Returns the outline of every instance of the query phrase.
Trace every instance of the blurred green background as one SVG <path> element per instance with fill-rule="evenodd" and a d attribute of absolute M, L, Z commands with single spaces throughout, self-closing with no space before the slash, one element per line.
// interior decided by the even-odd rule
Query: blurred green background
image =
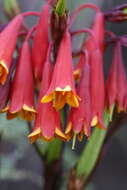
<path fill-rule="evenodd" d="M 42 190 L 43 179 L 42 178 L 43 167 L 40 159 L 36 153 L 35 150 L 31 144 L 29 144 L 27 137 L 28 133 L 28 129 L 26 124 L 24 121 L 17 119 L 11 121 L 7 121 L 4 114 L 0 116 L 0 134 L 2 134 L 2 138 L 0 144 L 0 190 L 14 190 L 18 188 L 18 190 Z M 127 150 L 126 146 L 127 142 L 127 124 L 122 127 L 112 139 L 109 144 L 107 152 L 100 164 L 93 178 L 93 181 L 87 189 L 94 190 L 123 190 L 127 189 Z M 71 143 L 66 143 L 64 153 L 63 169 L 64 169 L 63 177 L 63 181 L 65 181 L 61 186 L 61 190 L 66 190 L 66 180 L 68 175 L 68 170 L 74 165 L 85 142 L 84 141 L 77 145 L 74 151 L 71 150 Z M 112 7 L 118 5 L 122 3 L 126 3 L 126 0 L 89 0 L 85 1 L 81 0 L 68 0 L 68 7 L 70 11 L 77 7 L 79 4 L 87 2 L 95 3 L 99 6 L 104 10 L 110 9 Z M 22 11 L 33 10 L 40 10 L 41 6 L 44 2 L 41 0 L 20 0 L 18 1 Z M 90 26 L 93 16 L 92 12 L 87 10 L 80 15 L 75 23 L 74 27 L 78 28 L 82 26 Z M 123 24 L 107 24 L 107 28 L 110 29 L 119 34 L 127 34 L 127 22 Z M 110 56 L 111 54 L 109 49 L 106 54 L 105 59 L 105 74 L 107 74 L 108 67 L 111 61 Z M 3 14 L 3 4 L 4 0 L 0 0 L 0 20 L 4 20 L 6 22 L 5 16 Z M 124 56 L 124 61 L 127 69 L 127 50 L 123 48 Z M 81 40 L 77 39 L 75 49 L 77 49 L 80 45 L 80 41 Z M 33 17 L 32 19 L 27 22 L 31 25 L 35 21 Z M 42 148 L 46 145 L 43 143 Z"/>

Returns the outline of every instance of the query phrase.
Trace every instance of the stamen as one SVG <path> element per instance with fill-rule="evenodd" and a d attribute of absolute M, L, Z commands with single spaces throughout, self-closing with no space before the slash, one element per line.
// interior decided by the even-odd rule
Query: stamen
<path fill-rule="evenodd" d="M 75 133 L 73 137 L 72 144 L 72 150 L 76 149 L 75 148 L 76 140 L 77 134 Z"/>

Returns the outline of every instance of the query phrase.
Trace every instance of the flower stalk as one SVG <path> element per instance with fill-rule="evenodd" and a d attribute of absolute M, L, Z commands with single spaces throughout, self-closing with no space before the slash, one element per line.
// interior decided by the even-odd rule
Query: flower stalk
<path fill-rule="evenodd" d="M 93 132 L 89 140 L 84 148 L 83 152 L 82 152 L 80 157 L 75 168 L 71 170 L 70 180 L 68 186 L 68 190 L 80 190 L 84 189 L 84 184 L 85 186 L 88 182 L 90 175 L 91 177 L 92 172 L 94 169 L 98 160 L 103 144 L 108 130 L 105 129 L 101 130 L 97 127 L 96 127 Z M 106 112 L 104 114 L 104 122 L 107 129 L 109 125 L 109 118 Z"/>

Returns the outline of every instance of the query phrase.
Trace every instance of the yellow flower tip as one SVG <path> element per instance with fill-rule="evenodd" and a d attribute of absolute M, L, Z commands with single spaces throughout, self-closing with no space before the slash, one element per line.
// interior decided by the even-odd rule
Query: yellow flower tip
<path fill-rule="evenodd" d="M 71 91 L 72 92 L 69 92 L 66 99 L 68 104 L 72 107 L 78 108 L 79 106 L 79 100 L 80 98 Z"/>
<path fill-rule="evenodd" d="M 6 107 L 2 109 L 0 113 L 4 113 L 8 111 L 9 110 L 9 106 L 6 106 Z"/>
<path fill-rule="evenodd" d="M 59 110 L 63 108 L 66 103 L 66 91 L 65 94 L 64 92 L 58 92 L 54 92 L 53 97 L 53 107 L 57 110 Z M 64 93 L 64 94 L 64 95 L 62 94 Z"/>
<path fill-rule="evenodd" d="M 88 125 L 84 124 L 84 133 L 89 139 L 88 129 L 87 131 L 87 126 Z"/>
<path fill-rule="evenodd" d="M 118 104 L 117 103 L 116 109 L 118 113 L 123 112 L 124 112 L 124 109 Z M 113 112 L 112 109 L 111 111 Z M 112 114 L 113 116 L 113 113 Z"/>
<path fill-rule="evenodd" d="M 68 122 L 70 123 L 68 124 L 66 129 L 65 132 L 66 135 L 70 133 L 72 128 L 72 122 Z"/>
<path fill-rule="evenodd" d="M 80 69 L 76 69 L 73 73 L 74 77 L 75 80 L 79 80 L 81 73 Z"/>
<path fill-rule="evenodd" d="M 37 129 L 28 135 L 29 140 L 31 144 L 35 142 L 39 137 L 40 139 L 40 135 L 41 133 L 40 128 Z"/>
<path fill-rule="evenodd" d="M 102 130 L 106 130 L 108 129 L 102 126 L 102 125 L 98 123 L 96 126 L 97 127 Z"/>
<path fill-rule="evenodd" d="M 42 97 L 41 102 L 42 103 L 47 103 L 51 101 L 52 101 L 53 97 L 53 94 L 55 93 L 52 93 L 48 95 Z"/>
<path fill-rule="evenodd" d="M 94 116 L 91 122 L 91 126 L 93 127 L 97 125 L 98 123 L 98 117 L 96 116 Z"/>
<path fill-rule="evenodd" d="M 79 101 L 81 100 L 80 97 L 79 97 L 75 95 L 74 96 L 74 104 L 75 106 L 73 107 L 77 107 L 75 108 L 79 107 Z"/>
<path fill-rule="evenodd" d="M 65 135 L 61 130 L 56 127 L 55 130 L 55 134 L 59 137 L 64 140 L 68 140 L 67 139 Z"/>
<path fill-rule="evenodd" d="M 0 63 L 0 83 L 3 85 L 5 83 L 7 76 L 9 72 L 8 68 L 3 60 L 1 60 Z"/>
<path fill-rule="evenodd" d="M 7 116 L 7 120 L 8 118 L 9 120 L 15 118 L 16 116 L 20 117 L 20 118 L 28 121 L 32 121 L 35 117 L 36 111 L 34 108 L 30 108 L 30 107 L 24 104 L 21 110 L 17 110 L 12 112 L 8 112 Z"/>
<path fill-rule="evenodd" d="M 32 121 L 35 117 L 35 112 L 33 112 L 27 111 L 22 109 L 22 110 L 17 113 L 17 116 L 24 120 L 28 121 Z"/>
<path fill-rule="evenodd" d="M 65 92 L 63 93 L 68 92 L 72 90 L 70 86 L 71 85 L 67 85 L 65 88 L 57 87 L 56 86 L 55 91 L 63 92 Z"/>
<path fill-rule="evenodd" d="M 83 132 L 80 132 L 78 135 L 78 140 L 81 142 L 83 138 Z"/>
<path fill-rule="evenodd" d="M 55 137 L 50 137 L 50 138 L 46 136 L 40 136 L 40 139 L 45 141 L 48 142 L 52 141 L 54 138 Z"/>
<path fill-rule="evenodd" d="M 54 137 L 48 138 L 50 137 L 42 136 L 40 128 L 37 128 L 37 129 L 33 131 L 33 132 L 28 135 L 29 140 L 31 144 L 35 142 L 36 140 L 41 139 L 39 140 L 44 140 L 48 142 L 52 140 L 53 140 Z"/>
<path fill-rule="evenodd" d="M 22 109 L 26 111 L 27 111 L 31 112 L 36 113 L 36 110 L 32 107 L 27 106 L 29 105 L 24 104 Z"/>
<path fill-rule="evenodd" d="M 22 108 L 22 110 L 17 113 L 19 117 L 20 117 L 25 120 L 30 121 L 32 121 L 35 117 L 36 110 L 32 107 L 30 107 L 25 104 L 24 104 Z"/>

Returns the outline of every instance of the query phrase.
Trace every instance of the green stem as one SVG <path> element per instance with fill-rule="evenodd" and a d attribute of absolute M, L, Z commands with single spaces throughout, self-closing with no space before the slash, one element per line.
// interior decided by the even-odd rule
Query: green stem
<path fill-rule="evenodd" d="M 83 151 L 79 160 L 77 164 L 76 171 L 77 176 L 79 177 L 83 176 L 85 182 L 88 178 L 91 174 L 91 173 L 95 166 L 99 156 L 101 149 L 103 145 L 104 140 L 107 133 L 107 130 L 100 129 L 96 127 L 94 130 L 90 139 L 85 147 L 84 151 Z M 109 123 L 109 118 L 105 112 L 104 117 L 105 126 L 108 127 Z"/>
<path fill-rule="evenodd" d="M 53 141 L 49 143 L 47 150 L 47 152 L 45 156 L 45 162 L 44 177 L 45 181 L 44 179 L 44 189 L 48 190 L 52 190 L 59 189 L 59 184 L 61 179 L 62 171 L 61 163 L 62 163 L 61 155 L 62 151 L 62 142 L 60 140 L 56 139 L 53 140 Z"/>
<path fill-rule="evenodd" d="M 53 141 L 49 142 L 48 148 L 47 149 L 46 160 L 47 164 L 49 164 L 56 160 L 58 160 L 60 157 L 62 146 L 62 141 L 58 139 L 54 139 Z"/>

